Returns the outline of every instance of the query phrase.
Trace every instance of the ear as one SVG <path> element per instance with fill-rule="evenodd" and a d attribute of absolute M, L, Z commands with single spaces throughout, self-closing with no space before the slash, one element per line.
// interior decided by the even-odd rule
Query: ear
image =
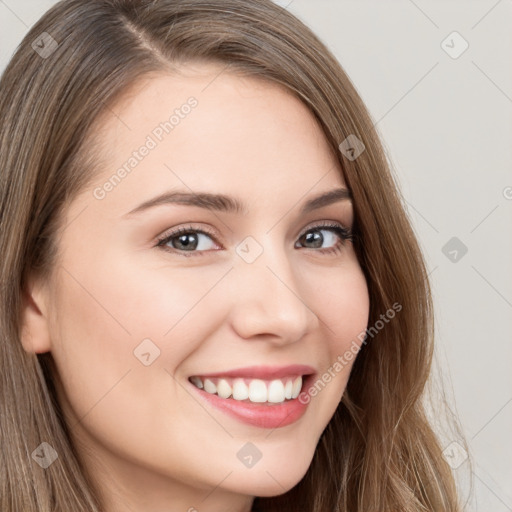
<path fill-rule="evenodd" d="M 51 348 L 49 322 L 47 304 L 47 298 L 45 285 L 40 283 L 31 275 L 22 291 L 21 332 L 21 340 L 24 350 L 29 353 L 42 353 L 49 352 Z"/>

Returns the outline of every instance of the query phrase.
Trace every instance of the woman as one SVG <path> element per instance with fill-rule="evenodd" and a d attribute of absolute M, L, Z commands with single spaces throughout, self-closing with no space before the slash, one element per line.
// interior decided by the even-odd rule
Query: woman
<path fill-rule="evenodd" d="M 421 403 L 432 357 L 432 308 L 426 268 L 367 110 L 339 64 L 320 41 L 294 15 L 266 0 L 86 0 L 64 0 L 51 9 L 30 31 L 9 64 L 0 82 L 2 270 L 2 510 L 11 511 L 285 511 L 459 511 L 453 479 Z"/>

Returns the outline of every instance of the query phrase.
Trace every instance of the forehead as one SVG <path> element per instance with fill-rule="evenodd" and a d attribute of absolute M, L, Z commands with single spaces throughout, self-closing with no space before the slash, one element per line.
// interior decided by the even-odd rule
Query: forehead
<path fill-rule="evenodd" d="M 100 147 L 98 158 L 101 164 L 94 186 L 102 186 L 112 180 L 107 203 L 111 206 L 119 208 L 161 191 L 162 187 L 230 192 L 240 196 L 240 190 L 253 197 L 270 192 L 290 192 L 297 199 L 318 184 L 322 188 L 344 184 L 339 164 L 316 119 L 305 105 L 282 86 L 261 79 L 234 74 L 215 64 L 200 64 L 180 69 L 178 73 L 149 76 L 138 82 L 114 105 L 105 111 L 97 125 L 95 135 Z"/>

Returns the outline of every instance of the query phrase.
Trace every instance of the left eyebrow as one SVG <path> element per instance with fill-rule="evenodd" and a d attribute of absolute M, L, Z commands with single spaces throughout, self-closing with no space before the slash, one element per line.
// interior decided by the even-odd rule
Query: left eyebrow
<path fill-rule="evenodd" d="M 148 200 L 139 205 L 129 212 L 123 215 L 123 217 L 131 216 L 157 206 L 168 204 L 177 204 L 189 206 L 195 206 L 209 210 L 247 215 L 248 212 L 242 201 L 234 197 L 221 194 L 216 194 L 204 192 L 193 193 L 179 190 L 169 191 Z M 337 188 L 322 193 L 310 199 L 304 203 L 300 210 L 301 214 L 305 214 L 315 210 L 343 200 L 351 200 L 351 195 L 348 189 L 344 188 Z"/>

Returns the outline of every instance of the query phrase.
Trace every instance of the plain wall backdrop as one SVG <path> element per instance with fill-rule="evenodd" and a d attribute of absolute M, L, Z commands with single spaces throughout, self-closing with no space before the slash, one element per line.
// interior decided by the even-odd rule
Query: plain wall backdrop
<path fill-rule="evenodd" d="M 512 512 L 512 245 L 512 0 L 291 0 L 275 0 L 309 25 L 335 54 L 367 104 L 386 147 L 429 267 L 434 296 L 436 317 L 437 365 L 458 413 L 474 461 L 471 470 L 456 439 L 444 439 L 445 452 L 464 493 L 468 494 L 468 476 L 472 476 L 474 489 L 465 509 L 469 511 Z M 37 19 L 56 2 L 49 0 L 0 0 L 0 70 L 4 69 L 18 44 Z"/>

